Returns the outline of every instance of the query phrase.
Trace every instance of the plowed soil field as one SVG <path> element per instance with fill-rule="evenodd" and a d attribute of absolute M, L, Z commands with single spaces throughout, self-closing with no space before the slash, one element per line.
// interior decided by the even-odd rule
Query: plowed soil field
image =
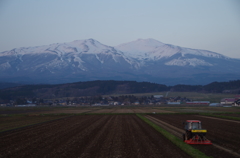
<path fill-rule="evenodd" d="M 234 121 L 215 118 L 202 116 L 200 115 L 180 115 L 174 114 L 176 115 L 150 115 L 153 117 L 163 121 L 169 124 L 178 128 L 183 129 L 183 125 L 182 123 L 186 120 L 201 120 L 202 122 L 202 128 L 207 129 L 207 138 L 212 141 L 213 145 L 191 145 L 193 146 L 209 156 L 216 157 L 220 158 L 220 157 L 224 158 L 229 157 L 239 157 L 240 153 L 240 133 L 239 135 L 240 127 L 240 121 Z M 230 152 L 227 152 L 215 146 L 219 146 L 224 148 L 228 150 Z"/>
<path fill-rule="evenodd" d="M 141 108 L 136 107 L 128 108 L 110 107 L 112 108 L 105 108 L 101 109 L 88 112 L 89 113 L 154 113 L 152 112 L 159 113 L 175 113 L 175 112 L 164 110 L 160 108 L 144 107 L 139 107 Z"/>
<path fill-rule="evenodd" d="M 45 116 L 39 115 L 18 115 L 16 116 L 0 116 L 0 131 L 3 131 L 17 128 L 35 124 L 45 122 L 52 120 L 60 119 L 68 116 L 54 115 L 49 115 Z"/>
<path fill-rule="evenodd" d="M 95 157 L 99 158 L 116 157 L 132 158 L 163 157 L 182 157 L 186 158 L 190 157 L 173 144 L 154 129 L 134 115 L 88 115 L 86 116 L 74 116 L 44 123 L 33 126 L 26 127 L 14 130 L 2 132 L 0 134 L 0 157 L 69 157 L 78 157 L 91 158 Z"/>

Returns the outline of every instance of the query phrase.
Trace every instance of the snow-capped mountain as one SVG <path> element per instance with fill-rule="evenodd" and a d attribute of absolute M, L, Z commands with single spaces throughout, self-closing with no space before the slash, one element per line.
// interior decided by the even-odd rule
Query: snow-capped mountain
<path fill-rule="evenodd" d="M 129 80 L 146 81 L 167 84 L 204 84 L 215 81 L 226 81 L 240 78 L 240 73 L 238 69 L 240 63 L 240 59 L 233 59 L 211 51 L 186 48 L 163 43 L 153 39 L 140 39 L 114 47 L 105 45 L 93 39 L 79 40 L 67 43 L 59 43 L 42 46 L 17 48 L 9 51 L 0 52 L 0 81 L 22 81 L 36 83 L 58 83 L 82 81 L 95 80 Z"/>
<path fill-rule="evenodd" d="M 70 65 L 74 68 L 77 68 L 82 71 L 87 71 L 90 65 L 86 65 L 87 62 L 94 62 L 96 60 L 102 64 L 109 62 L 110 59 L 117 63 L 125 62 L 133 66 L 137 66 L 133 61 L 128 59 L 122 52 L 117 50 L 113 47 L 108 46 L 104 45 L 97 41 L 92 39 L 86 40 L 78 40 L 68 43 L 58 44 L 60 43 L 43 46 L 32 47 L 24 48 L 24 47 L 11 50 L 12 51 L 7 51 L 0 53 L 0 57 L 11 57 L 19 61 L 19 64 L 14 68 L 18 69 L 26 63 L 32 62 L 29 58 L 34 57 L 38 57 L 37 59 L 38 61 L 31 64 L 32 70 L 41 67 L 45 67 L 54 73 L 54 71 L 49 69 L 56 68 L 62 68 Z M 11 65 L 8 60 L 4 63 L 1 63 L 1 65 Z"/>

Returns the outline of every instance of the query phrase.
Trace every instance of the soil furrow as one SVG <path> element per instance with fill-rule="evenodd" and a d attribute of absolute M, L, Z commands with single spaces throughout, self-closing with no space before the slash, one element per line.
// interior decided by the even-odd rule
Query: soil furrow
<path fill-rule="evenodd" d="M 21 132 L 16 132 L 16 135 L 10 139 L 7 139 L 10 137 L 6 137 L 3 141 L 5 140 L 5 144 L 4 142 L 6 148 L 2 148 L 1 150 L 6 151 L 10 151 L 11 149 L 15 149 L 14 152 L 19 157 L 23 157 L 27 156 L 22 154 L 26 152 L 21 152 L 24 151 L 29 151 L 29 155 L 33 155 L 38 151 L 44 151 L 47 145 L 48 147 L 51 141 L 58 144 L 60 142 L 59 137 L 61 137 L 61 138 L 65 135 L 71 137 L 69 131 L 75 131 L 71 128 L 76 128 L 76 123 L 82 122 L 79 120 L 75 121 L 76 117 L 75 119 L 69 118 L 69 119 L 58 121 L 60 122 L 54 122 L 57 124 L 50 124 L 53 126 L 44 126 L 46 125 L 41 126 L 41 125 L 37 128 L 37 132 L 36 129 L 32 127 L 32 130 L 27 129 L 26 131 L 24 130 Z M 35 146 L 35 147 L 32 152 L 30 152 L 31 148 L 31 146 Z M 19 137 L 19 136 L 20 133 L 22 139 L 15 139 Z M 86 117 L 82 117 L 84 120 L 87 121 Z M 69 125 L 68 123 L 69 121 L 73 122 Z M 19 144 L 19 140 L 22 145 L 20 147 Z M 27 134 L 25 135 L 21 134 L 23 133 Z M 8 141 L 11 144 L 7 144 Z M 52 147 L 56 147 L 53 145 L 52 143 Z"/>
<path fill-rule="evenodd" d="M 103 158 L 122 158 L 129 157 L 127 158 L 166 157 L 185 157 L 191 157 L 181 150 L 164 137 L 158 132 L 135 115 L 88 115 L 86 116 L 75 116 L 61 120 L 56 121 L 52 124 L 46 123 L 40 124 L 36 126 L 25 128 L 10 132 L 9 137 L 7 133 L 1 134 L 0 132 L 1 143 L 5 142 L 0 149 L 0 157 L 44 157 L 48 158 L 73 157 L 85 157 L 90 158 L 94 157 Z M 21 139 L 17 138 L 21 137 Z"/>

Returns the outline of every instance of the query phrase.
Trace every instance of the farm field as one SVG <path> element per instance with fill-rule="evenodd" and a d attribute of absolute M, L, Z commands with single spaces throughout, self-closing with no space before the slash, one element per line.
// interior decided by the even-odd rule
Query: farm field
<path fill-rule="evenodd" d="M 173 114 L 163 115 L 159 115 L 155 114 L 157 115 L 150 115 L 153 117 L 157 119 L 167 123 L 173 126 L 183 130 L 183 126 L 182 122 L 189 119 L 196 120 L 200 120 L 202 121 L 202 125 L 204 129 L 207 129 L 207 138 L 212 141 L 213 145 L 191 145 L 193 146 L 204 153 L 208 156 L 217 157 L 239 157 L 240 155 L 240 137 L 239 133 L 240 129 L 240 121 L 227 120 L 223 119 L 208 117 L 210 116 L 194 115 L 179 114 L 171 115 Z M 182 132 L 178 133 L 181 137 Z"/>
<path fill-rule="evenodd" d="M 0 107 L 0 116 L 3 115 L 19 114 L 24 114 L 37 113 L 41 112 L 39 113 L 45 113 L 49 111 L 52 111 L 53 109 L 54 108 L 46 107 Z"/>
<path fill-rule="evenodd" d="M 159 113 L 217 113 L 236 112 L 240 112 L 240 108 L 232 107 L 214 107 L 200 106 L 180 107 L 179 106 L 171 107 L 163 106 L 165 107 L 139 107 L 135 106 L 131 107 L 132 106 L 126 107 L 120 107 L 116 106 L 118 107 L 93 107 L 83 108 L 79 107 L 73 108 L 58 108 L 51 111 L 41 112 L 42 113 L 69 113 L 67 114 L 74 113 L 72 114 L 81 113 L 87 113 L 85 114 L 92 113 L 154 113 L 152 112 Z"/>
<path fill-rule="evenodd" d="M 240 118 L 240 113 L 225 113 L 221 114 L 222 113 L 216 115 L 224 116 L 227 116 Z"/>
<path fill-rule="evenodd" d="M 95 114 L 104 113 L 121 113 L 119 114 L 128 113 L 236 113 L 240 113 L 240 108 L 238 107 L 219 107 L 197 106 L 169 106 L 165 105 L 167 106 L 155 106 L 149 107 L 145 106 L 118 106 L 96 107 L 43 107 L 45 108 L 34 107 L 28 108 L 30 107 L 22 107 L 14 108 L 16 107 L 8 108 L 0 108 L 0 116 L 5 115 L 19 114 L 19 115 L 40 114 L 90 114 L 97 113 Z"/>
<path fill-rule="evenodd" d="M 47 116 L 39 115 L 17 115 L 15 116 L 0 116 L 0 132 L 3 131 L 12 129 L 22 127 L 31 125 L 48 121 L 53 120 L 59 119 L 67 116 L 59 115 L 45 115 Z"/>
<path fill-rule="evenodd" d="M 66 107 L 68 108 L 53 108 L 53 110 L 51 111 L 47 111 L 43 113 L 48 114 L 57 114 L 61 113 L 70 114 L 78 114 L 89 113 L 93 113 L 95 111 L 101 110 L 101 108 L 89 107 L 91 108 L 84 108 L 78 107 L 80 108 L 76 107 L 78 108 Z M 39 112 L 37 113 L 41 113 L 43 112 Z"/>
<path fill-rule="evenodd" d="M 139 107 L 135 106 L 131 107 L 132 106 L 127 107 L 123 107 L 115 106 L 117 107 L 109 106 L 106 107 L 54 107 L 44 108 L 44 110 L 42 110 L 39 108 L 30 108 L 26 107 L 14 108 L 6 108 L 6 111 L 4 108 L 0 108 L 0 116 L 2 115 L 21 114 L 27 114 L 25 115 L 32 114 L 87 114 L 98 113 L 96 114 L 103 113 L 154 113 L 152 112 L 159 113 L 175 113 L 172 109 L 170 110 L 165 110 L 165 107 Z"/>
<path fill-rule="evenodd" d="M 171 111 L 165 110 L 163 108 L 147 107 L 110 107 L 108 108 L 104 108 L 97 110 L 89 112 L 90 113 L 118 113 L 154 113 L 152 112 L 159 113 L 176 113 Z"/>
<path fill-rule="evenodd" d="M 17 108 L 1 108 L 0 119 L 0 157 L 38 157 L 42 156 L 49 157 L 144 157 L 164 157 L 190 157 L 150 126 L 137 117 L 135 114 L 139 113 L 146 117 L 150 116 L 169 124 L 183 131 L 182 122 L 187 119 L 197 119 L 202 121 L 203 127 L 208 129 L 207 138 L 213 142 L 213 145 L 190 145 L 211 157 L 240 157 L 240 137 L 239 133 L 240 129 L 240 121 L 229 120 L 221 118 L 217 118 L 201 115 L 201 113 L 225 116 L 240 117 L 240 108 L 236 107 L 211 107 L 203 106 L 177 107 L 141 107 L 136 106 L 132 107 L 70 107 L 38 108 L 31 107 Z M 178 131 L 177 136 L 182 140 L 182 132 Z"/>
<path fill-rule="evenodd" d="M 82 157 L 86 158 L 95 157 L 101 158 L 112 157 L 146 158 L 147 157 L 183 157 L 185 158 L 190 157 L 158 132 L 135 115 L 79 115 L 77 116 L 71 116 L 57 120 L 47 122 L 40 124 L 3 132 L 0 132 L 0 157 L 77 157 Z"/>
<path fill-rule="evenodd" d="M 235 113 L 240 112 L 240 108 L 238 107 L 213 107 L 205 106 L 189 107 L 190 106 L 183 107 L 179 107 L 175 106 L 177 107 L 166 107 L 164 108 L 165 110 L 179 113 Z"/>

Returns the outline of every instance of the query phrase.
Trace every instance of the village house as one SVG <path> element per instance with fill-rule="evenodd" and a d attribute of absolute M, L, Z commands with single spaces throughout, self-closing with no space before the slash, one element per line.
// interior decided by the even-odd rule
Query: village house
<path fill-rule="evenodd" d="M 220 103 L 224 105 L 229 105 L 234 103 L 236 99 L 234 98 L 225 98 L 221 99 L 221 102 Z"/>

